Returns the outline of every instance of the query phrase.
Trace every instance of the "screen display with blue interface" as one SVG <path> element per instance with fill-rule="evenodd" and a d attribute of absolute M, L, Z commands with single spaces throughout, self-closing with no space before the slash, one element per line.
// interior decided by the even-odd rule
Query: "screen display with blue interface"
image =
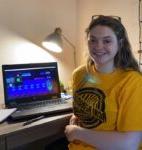
<path fill-rule="evenodd" d="M 10 100 L 25 98 L 27 97 L 42 96 L 49 94 L 59 93 L 59 89 L 58 84 L 56 80 L 56 73 L 57 75 L 56 69 L 58 68 L 54 67 L 36 67 L 38 68 L 15 69 L 5 70 L 6 82 L 7 99 Z"/>

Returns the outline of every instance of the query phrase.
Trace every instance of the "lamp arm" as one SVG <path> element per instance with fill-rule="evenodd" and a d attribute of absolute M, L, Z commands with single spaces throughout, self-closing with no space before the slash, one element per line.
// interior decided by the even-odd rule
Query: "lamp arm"
<path fill-rule="evenodd" d="M 61 33 L 62 36 L 69 45 L 73 48 L 73 52 L 74 62 L 74 68 L 76 68 L 76 48 L 74 44 L 71 44 L 73 43 L 69 41 L 67 37 L 66 37 L 62 34 Z"/>

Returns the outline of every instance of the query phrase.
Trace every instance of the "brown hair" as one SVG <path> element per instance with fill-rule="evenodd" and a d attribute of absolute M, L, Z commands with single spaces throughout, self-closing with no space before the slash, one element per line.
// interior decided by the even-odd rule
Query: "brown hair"
<path fill-rule="evenodd" d="M 116 17 L 99 15 L 97 18 L 93 18 L 97 16 L 92 16 L 92 20 L 89 25 L 87 29 L 86 28 L 87 37 L 89 36 L 90 30 L 98 25 L 106 26 L 112 29 L 114 32 L 117 38 L 119 46 L 119 49 L 114 59 L 114 64 L 116 68 L 119 68 L 127 70 L 131 69 L 132 70 L 139 71 L 139 67 L 138 64 L 133 55 L 132 52 L 131 46 L 128 39 L 127 33 L 125 28 L 122 24 L 120 20 L 120 18 L 119 16 L 117 20 Z M 95 64 L 89 55 L 87 62 L 88 67 L 89 66 L 93 64 Z"/>

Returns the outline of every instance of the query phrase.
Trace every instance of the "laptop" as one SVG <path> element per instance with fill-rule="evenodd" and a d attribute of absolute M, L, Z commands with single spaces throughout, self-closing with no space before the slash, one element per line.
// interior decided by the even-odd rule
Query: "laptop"
<path fill-rule="evenodd" d="M 40 63 L 24 64 L 20 64 L 2 65 L 3 80 L 4 92 L 4 96 L 5 104 L 6 108 L 17 108 L 17 110 L 11 115 L 12 119 L 18 119 L 27 118 L 35 116 L 54 114 L 56 113 L 63 112 L 72 111 L 72 98 L 68 99 L 64 98 L 61 97 L 60 82 L 59 83 L 58 69 L 57 62 L 49 62 L 47 63 Z"/>

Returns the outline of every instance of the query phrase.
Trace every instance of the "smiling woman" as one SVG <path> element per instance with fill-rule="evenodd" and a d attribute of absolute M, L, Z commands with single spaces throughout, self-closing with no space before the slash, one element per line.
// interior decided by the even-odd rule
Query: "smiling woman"
<path fill-rule="evenodd" d="M 117 52 L 118 52 L 118 48 L 117 37 L 116 37 L 114 32 L 108 27 L 99 25 L 95 28 L 91 29 L 91 31 L 89 35 L 88 43 L 90 55 L 92 60 L 94 61 L 97 68 L 102 66 L 108 64 L 108 68 L 110 65 L 111 69 L 110 67 L 111 70 L 113 66 L 113 59 Z"/>
<path fill-rule="evenodd" d="M 70 124 L 66 126 L 65 133 L 67 137 L 70 142 L 69 146 L 69 150 L 114 150 L 138 150 L 142 137 L 142 116 L 140 115 L 142 112 L 141 106 L 142 102 L 141 100 L 142 94 L 142 76 L 139 70 L 138 65 L 133 56 L 131 51 L 131 47 L 127 37 L 126 31 L 120 20 L 115 17 L 101 15 L 94 18 L 94 16 L 86 31 L 88 39 L 89 56 L 87 64 L 76 69 L 73 74 L 73 87 L 74 103 L 73 101 L 74 114 L 70 120 Z M 87 78 L 91 76 L 91 80 Z"/>

